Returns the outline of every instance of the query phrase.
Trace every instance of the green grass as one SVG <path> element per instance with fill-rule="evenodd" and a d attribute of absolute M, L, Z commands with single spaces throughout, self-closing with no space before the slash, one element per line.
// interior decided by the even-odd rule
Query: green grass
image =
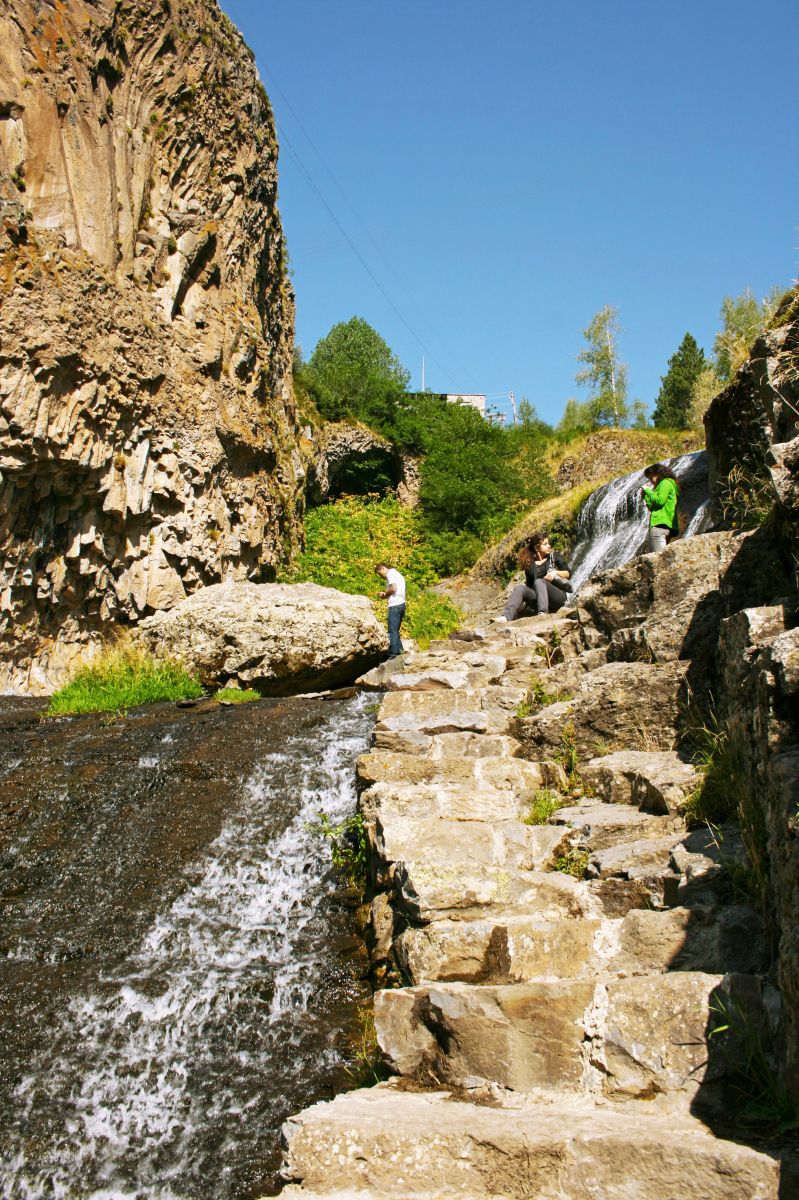
<path fill-rule="evenodd" d="M 362 814 L 359 812 L 336 826 L 331 825 L 329 817 L 326 813 L 318 813 L 318 822 L 307 824 L 308 831 L 321 835 L 330 845 L 332 864 L 345 875 L 350 885 L 363 891 L 368 881 L 369 875 L 366 835 L 363 824 Z"/>
<path fill-rule="evenodd" d="M 156 659 L 128 638 L 120 638 L 115 644 L 104 647 L 90 662 L 78 669 L 71 681 L 52 696 L 46 715 L 60 715 L 101 711 L 115 711 L 158 701 L 172 701 L 182 698 L 199 698 L 204 694 L 201 685 L 191 677 L 182 663 L 172 659 Z"/>
<path fill-rule="evenodd" d="M 568 803 L 558 793 L 548 789 L 542 789 L 537 791 L 530 805 L 529 815 L 522 819 L 525 824 L 534 826 L 546 824 L 550 816 L 559 808 Z"/>
<path fill-rule="evenodd" d="M 225 701 L 237 704 L 260 699 L 259 693 L 252 690 L 243 690 L 232 688 L 224 688 L 215 694 L 214 699 L 217 701 Z"/>
<path fill-rule="evenodd" d="M 575 879 L 583 879 L 590 855 L 587 850 L 572 849 L 565 855 L 557 859 L 555 866 L 556 870 L 572 875 Z"/>
<path fill-rule="evenodd" d="M 726 731 L 711 720 L 711 724 L 693 728 L 688 735 L 695 751 L 695 764 L 700 774 L 700 782 L 688 798 L 682 810 L 687 826 L 693 829 L 707 824 L 715 825 L 737 820 L 740 808 L 747 800 L 749 789 L 738 751 L 731 743 Z"/>
<path fill-rule="evenodd" d="M 281 574 L 280 581 L 289 583 L 309 581 L 350 594 L 366 595 L 373 599 L 378 617 L 385 623 L 387 619 L 387 603 L 376 598 L 384 584 L 374 571 L 376 562 L 385 561 L 396 567 L 405 577 L 407 608 L 400 635 L 414 637 L 423 649 L 430 639 L 445 637 L 461 623 L 461 613 L 451 601 L 426 590 L 439 579 L 422 519 L 417 511 L 403 507 L 393 498 L 346 497 L 333 503 L 310 509 L 305 516 L 306 549 L 293 566 Z"/>

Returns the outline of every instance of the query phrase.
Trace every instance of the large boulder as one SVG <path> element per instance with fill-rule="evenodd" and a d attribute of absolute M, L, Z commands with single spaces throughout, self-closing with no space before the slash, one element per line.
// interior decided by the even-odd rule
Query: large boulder
<path fill-rule="evenodd" d="M 351 595 L 309 583 L 293 585 L 240 583 L 227 583 L 203 588 L 168 611 L 158 613 L 140 623 L 138 634 L 154 654 L 180 657 L 205 685 L 237 684 L 267 694 L 292 694 L 347 684 L 375 665 L 389 646 L 386 631 L 376 618 L 372 602 L 365 596 Z"/>

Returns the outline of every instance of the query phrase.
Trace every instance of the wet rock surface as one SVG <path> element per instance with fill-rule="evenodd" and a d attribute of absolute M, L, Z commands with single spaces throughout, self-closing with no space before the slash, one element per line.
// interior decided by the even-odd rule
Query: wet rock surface
<path fill-rule="evenodd" d="M 361 1033 L 356 1003 L 364 998 L 365 958 L 352 901 L 330 874 L 329 852 L 307 826 L 323 810 L 335 823 L 353 812 L 352 761 L 366 743 L 373 719 L 360 700 L 263 700 L 225 708 L 206 700 L 187 710 L 164 704 L 130 711 L 117 720 L 103 715 L 39 719 L 40 701 L 0 697 L 0 902 L 3 908 L 0 941 L 0 1189 L 8 1198 L 89 1190 L 149 1196 L 246 1197 L 275 1191 L 280 1121 L 299 1106 L 346 1086 Z"/>

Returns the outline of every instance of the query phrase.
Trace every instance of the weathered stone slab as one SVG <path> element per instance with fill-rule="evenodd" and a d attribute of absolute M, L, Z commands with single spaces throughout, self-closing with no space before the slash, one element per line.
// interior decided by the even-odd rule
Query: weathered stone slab
<path fill-rule="evenodd" d="M 649 873 L 645 870 L 641 871 L 627 871 L 627 878 L 613 877 L 587 883 L 588 889 L 599 909 L 605 916 L 612 918 L 624 917 L 630 910 L 647 909 L 658 910 L 675 906 L 678 901 L 679 877 L 669 870 Z"/>
<path fill-rule="evenodd" d="M 497 735 L 480 735 L 469 732 L 438 734 L 433 740 L 429 753 L 432 759 L 471 757 L 475 758 L 498 757 L 516 757 L 521 749 L 521 743 L 509 736 Z"/>
<path fill-rule="evenodd" d="M 368 786 L 377 782 L 423 783 L 441 780 L 453 785 L 481 782 L 498 789 L 535 789 L 544 787 L 544 776 L 538 765 L 518 759 L 492 757 L 486 758 L 470 757 L 434 759 L 382 751 L 373 751 L 358 758 L 357 775 L 359 782 Z"/>
<path fill-rule="evenodd" d="M 366 832 L 370 848 L 383 868 L 393 864 L 423 861 L 427 866 L 437 869 L 472 870 L 477 864 L 489 868 L 511 868 L 522 871 L 550 870 L 558 856 L 568 848 L 568 834 L 566 830 L 545 826 L 531 827 L 514 820 L 499 824 L 478 820 L 454 820 L 438 817 L 412 817 L 392 814 L 383 809 L 376 817 L 374 825 L 366 824 Z"/>
<path fill-rule="evenodd" d="M 680 838 L 681 834 L 672 834 L 670 838 L 640 839 L 607 847 L 591 854 L 586 871 L 586 877 L 590 879 L 606 879 L 613 876 L 628 878 L 640 877 L 668 869 L 673 848 Z"/>
<path fill-rule="evenodd" d="M 699 777 L 694 766 L 682 760 L 675 751 L 621 751 L 610 755 L 593 759 L 581 769 L 581 778 L 603 801 L 611 803 L 633 804 L 649 811 L 677 815 L 686 798 L 697 786 Z"/>
<path fill-rule="evenodd" d="M 400 655 L 383 662 L 362 675 L 355 680 L 356 685 L 363 690 L 381 692 L 386 690 L 389 678 L 397 674 L 401 674 L 405 668 L 405 655 Z"/>
<path fill-rule="evenodd" d="M 307 690 L 310 683 L 319 689 L 349 682 L 373 666 L 388 647 L 387 634 L 375 616 L 373 602 L 366 597 L 349 595 L 310 583 L 292 585 L 239 582 L 205 586 L 167 611 L 157 613 L 138 624 L 137 636 L 157 655 L 168 654 L 190 663 L 204 683 L 223 684 L 232 679 L 266 693 L 288 693 Z"/>
<path fill-rule="evenodd" d="M 373 730 L 372 741 L 375 748 L 382 750 L 409 755 L 425 755 L 429 752 L 433 740 L 431 736 L 412 729 L 401 729 L 397 731 L 383 730 Z"/>
<path fill-rule="evenodd" d="M 778 1200 L 780 1168 L 776 1159 L 745 1146 L 717 1138 L 702 1123 L 689 1117 L 597 1110 L 562 1103 L 511 1110 L 455 1102 L 447 1092 L 415 1093 L 384 1085 L 339 1095 L 331 1103 L 319 1103 L 292 1118 L 282 1128 L 287 1151 L 283 1177 L 303 1184 L 284 1189 L 283 1196 L 328 1195 L 343 1200 L 390 1198 L 394 1200 L 518 1200 L 523 1196 L 540 1200 L 671 1200 L 688 1196 L 703 1200 Z"/>
<path fill-rule="evenodd" d="M 554 1088 L 576 1090 L 582 1074 L 580 1047 L 585 1037 L 581 1021 L 594 996 L 592 980 L 565 982 L 534 981 L 507 986 L 474 986 L 457 982 L 378 992 L 375 996 L 375 1027 L 380 1048 L 398 1074 L 411 1078 L 433 1078 L 463 1087 L 492 1082 L 517 1091 Z"/>
<path fill-rule="evenodd" d="M 441 780 L 433 783 L 408 784 L 382 781 L 374 784 L 360 795 L 359 808 L 367 825 L 379 818 L 383 820 L 393 816 L 411 819 L 440 819 L 469 822 L 504 822 L 517 820 L 521 805 L 512 789 L 500 789 L 475 783 L 465 785 L 453 784 Z M 419 845 L 418 850 L 424 852 L 424 845 Z"/>
<path fill-rule="evenodd" d="M 590 1060 L 603 1072 L 602 1085 L 604 1093 L 615 1098 L 650 1097 L 658 1093 L 682 1093 L 686 1104 L 692 1100 L 701 1084 L 724 1075 L 724 1065 L 716 1063 L 709 1072 L 708 1034 L 713 1025 L 725 1023 L 711 1009 L 713 994 L 724 978 L 717 974 L 678 971 L 655 977 L 637 977 L 600 985 L 601 995 L 597 1004 L 597 1027 L 588 1026 L 595 1038 Z"/>
<path fill-rule="evenodd" d="M 690 908 L 680 907 L 663 912 L 636 910 L 628 912 L 621 925 L 617 952 L 607 964 L 609 971 L 621 974 L 649 974 L 670 971 L 704 971 L 712 974 L 755 973 L 765 970 L 769 962 L 762 919 L 751 906 L 739 905 L 723 908 L 697 905 Z"/>
<path fill-rule="evenodd" d="M 638 811 L 630 807 L 605 804 L 594 804 L 559 808 L 549 819 L 551 824 L 571 826 L 574 832 L 580 835 L 582 847 L 596 852 L 611 848 L 623 841 L 628 842 L 638 837 L 645 838 L 665 836 L 674 833 L 680 835 L 671 841 L 669 850 L 684 833 L 684 824 L 679 820 Z"/>
<path fill-rule="evenodd" d="M 588 917 L 596 915 L 597 903 L 586 885 L 561 872 L 531 872 L 485 866 L 473 860 L 467 868 L 433 865 L 422 858 L 397 862 L 392 878 L 397 891 L 397 904 L 412 920 L 425 924 L 439 919 L 472 920 L 485 916 L 534 914 L 548 920 Z"/>
<path fill-rule="evenodd" d="M 423 672 L 417 671 L 413 673 L 407 672 L 390 676 L 386 682 L 388 692 L 403 691 L 424 692 L 445 689 L 453 690 L 464 687 L 467 681 L 466 673 L 442 670 L 431 670 Z"/>
<path fill-rule="evenodd" d="M 643 740 L 663 749 L 673 748 L 676 736 L 680 702 L 685 693 L 684 669 L 681 664 L 669 663 L 660 666 L 637 662 L 612 662 L 584 675 L 572 700 L 546 706 L 539 712 L 520 721 L 518 725 L 537 752 L 534 757 L 552 757 L 554 753 L 563 749 L 564 739 L 576 747 L 579 758 L 595 758 L 599 746 L 619 744 L 635 745 Z"/>
<path fill-rule="evenodd" d="M 480 921 L 439 921 L 423 928 L 407 928 L 393 944 L 400 969 L 417 985 L 423 980 L 480 983 L 514 983 L 537 978 L 573 978 L 587 972 L 592 956 L 594 937 L 602 922 L 595 920 L 545 921 L 531 917 L 522 916 Z"/>

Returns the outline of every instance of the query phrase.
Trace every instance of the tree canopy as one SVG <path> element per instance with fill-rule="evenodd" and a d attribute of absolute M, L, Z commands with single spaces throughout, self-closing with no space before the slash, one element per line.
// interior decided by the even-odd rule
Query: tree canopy
<path fill-rule="evenodd" d="M 738 297 L 724 296 L 720 313 L 723 328 L 717 333 L 713 347 L 716 375 L 725 383 L 729 382 L 738 369 L 747 358 L 754 342 L 763 331 L 776 310 L 785 290 L 775 284 L 759 304 L 754 292 L 748 286 Z"/>
<path fill-rule="evenodd" d="M 690 333 L 686 333 L 676 353 L 669 358 L 667 373 L 661 379 L 661 386 L 653 415 L 653 422 L 656 428 L 686 429 L 690 426 L 692 417 L 693 393 L 697 380 L 706 366 L 704 352 Z"/>
<path fill-rule="evenodd" d="M 348 321 L 336 324 L 317 344 L 308 363 L 304 368 L 302 380 L 321 415 L 331 421 L 350 416 L 370 423 L 390 421 L 400 397 L 407 387 L 410 375 L 382 337 L 362 318 L 355 316 Z"/>

